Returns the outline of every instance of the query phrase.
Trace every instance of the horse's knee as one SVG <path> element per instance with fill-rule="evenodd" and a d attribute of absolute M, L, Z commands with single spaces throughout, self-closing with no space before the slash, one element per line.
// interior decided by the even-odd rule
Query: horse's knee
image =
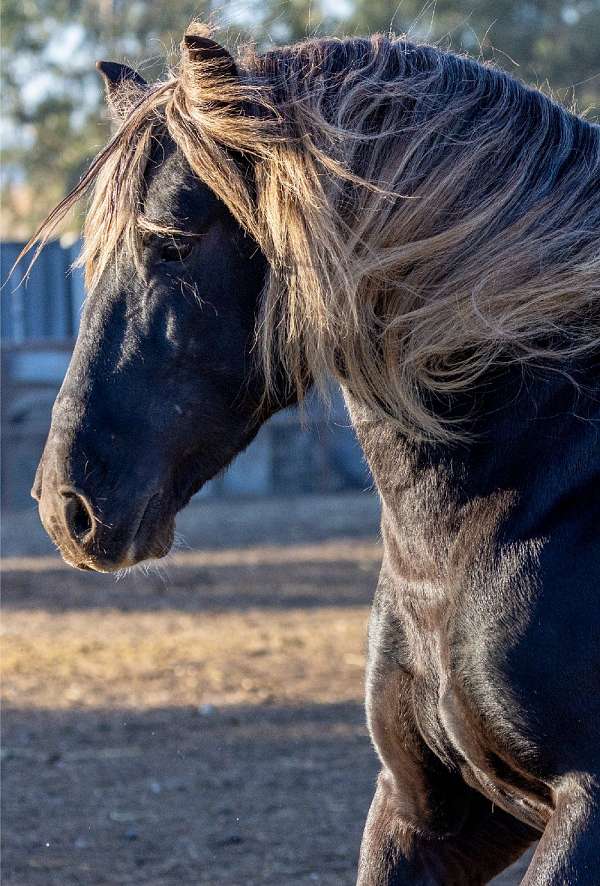
<path fill-rule="evenodd" d="M 416 834 L 413 827 L 402 820 L 398 805 L 392 775 L 384 769 L 379 775 L 376 789 L 365 826 L 361 845 L 357 886 L 387 886 L 402 882 L 397 879 L 399 866 L 403 866 L 412 853 L 412 847 Z"/>
<path fill-rule="evenodd" d="M 397 773 L 385 768 L 380 773 L 375 796 L 380 798 L 379 804 L 385 811 L 385 817 L 404 833 L 414 832 L 433 840 L 457 836 L 468 816 L 470 807 L 470 792 L 460 777 L 440 766 L 433 771 L 425 771 L 416 762 Z"/>
<path fill-rule="evenodd" d="M 408 820 L 402 815 L 402 807 L 398 805 L 397 786 L 389 773 L 384 772 L 380 777 L 365 829 L 361 850 L 358 882 L 359 886 L 458 886 L 481 886 L 515 860 L 536 836 L 533 830 L 500 810 L 494 810 L 492 804 L 479 794 L 467 801 L 468 814 L 455 819 L 456 833 L 433 832 L 429 826 L 423 827 L 418 821 Z M 464 785 L 457 793 L 468 794 L 470 789 Z"/>

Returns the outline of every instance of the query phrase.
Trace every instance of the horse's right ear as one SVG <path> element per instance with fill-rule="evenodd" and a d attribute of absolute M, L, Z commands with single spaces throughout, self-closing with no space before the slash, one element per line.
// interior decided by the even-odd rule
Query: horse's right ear
<path fill-rule="evenodd" d="M 192 33 L 186 33 L 184 37 L 182 47 L 187 53 L 191 60 L 200 62 L 205 61 L 215 63 L 224 74 L 234 77 L 238 74 L 236 63 L 227 49 L 217 42 L 203 35 Z"/>
<path fill-rule="evenodd" d="M 124 64 L 106 61 L 98 61 L 95 66 L 104 79 L 108 106 L 112 116 L 118 120 L 124 118 L 139 99 L 147 87 L 147 83 L 136 71 Z"/>

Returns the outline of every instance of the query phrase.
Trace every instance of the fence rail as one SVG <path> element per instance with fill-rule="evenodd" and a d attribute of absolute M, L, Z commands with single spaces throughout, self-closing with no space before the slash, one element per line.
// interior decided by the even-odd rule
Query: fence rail
<path fill-rule="evenodd" d="M 82 247 L 79 240 L 69 246 L 62 246 L 59 241 L 51 241 L 46 246 L 33 266 L 25 283 L 25 277 L 29 264 L 27 257 L 19 262 L 10 276 L 10 272 L 24 244 L 15 242 L 2 242 L 0 250 L 0 279 L 3 283 L 2 292 L 1 334 L 2 340 L 17 343 L 48 339 L 72 339 L 77 333 L 80 311 L 85 295 L 82 269 L 72 267 Z"/>

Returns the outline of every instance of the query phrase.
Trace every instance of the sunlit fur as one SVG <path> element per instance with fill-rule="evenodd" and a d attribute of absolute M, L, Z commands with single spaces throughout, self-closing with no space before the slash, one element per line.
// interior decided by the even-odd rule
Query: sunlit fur
<path fill-rule="evenodd" d="M 95 189 L 86 221 L 84 254 L 89 288 L 93 288 L 107 262 L 123 246 L 138 256 L 143 233 L 144 172 L 153 138 L 166 128 L 199 178 L 219 196 L 263 250 L 270 267 L 257 333 L 267 380 L 271 384 L 275 353 L 301 394 L 309 380 L 334 375 L 379 414 L 390 416 L 411 436 L 451 440 L 464 430 L 444 417 L 443 403 L 453 393 L 473 387 L 490 366 L 513 362 L 562 364 L 567 358 L 600 345 L 600 128 L 573 116 L 546 97 L 497 70 L 436 48 L 375 36 L 370 39 L 317 39 L 260 54 L 248 49 L 238 62 L 238 76 L 231 76 L 222 62 L 194 60 L 185 46 L 173 77 L 140 93 L 113 140 L 94 161 L 79 185 L 52 213 L 36 237 L 40 243 L 95 180 Z M 173 225 L 165 218 L 163 234 Z"/>

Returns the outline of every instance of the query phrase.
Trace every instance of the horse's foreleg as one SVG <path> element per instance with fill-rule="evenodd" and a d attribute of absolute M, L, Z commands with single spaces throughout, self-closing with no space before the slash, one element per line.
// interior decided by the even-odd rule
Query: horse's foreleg
<path fill-rule="evenodd" d="M 411 882 L 418 886 L 419 881 L 415 867 L 411 860 L 416 835 L 412 828 L 407 828 L 398 818 L 395 804 L 387 783 L 390 774 L 382 772 L 379 777 L 378 785 L 370 809 L 362 839 L 357 886 L 392 886 L 396 884 Z M 403 873 L 399 872 L 399 865 L 404 868 Z"/>
<path fill-rule="evenodd" d="M 562 793 L 538 846 L 522 886 L 597 886 L 600 882 L 600 785 L 595 785 L 591 791 L 588 784 L 583 786 L 578 778 L 576 783 L 568 786 Z"/>
<path fill-rule="evenodd" d="M 437 837 L 426 831 L 421 831 L 414 822 L 406 823 L 399 814 L 395 788 L 389 774 L 382 773 L 370 811 L 362 841 L 358 880 L 358 886 L 482 886 L 516 860 L 529 845 L 539 836 L 537 832 L 491 804 L 488 800 L 458 780 L 455 789 L 468 803 L 468 811 L 464 820 L 457 821 L 457 832 L 453 835 Z"/>

